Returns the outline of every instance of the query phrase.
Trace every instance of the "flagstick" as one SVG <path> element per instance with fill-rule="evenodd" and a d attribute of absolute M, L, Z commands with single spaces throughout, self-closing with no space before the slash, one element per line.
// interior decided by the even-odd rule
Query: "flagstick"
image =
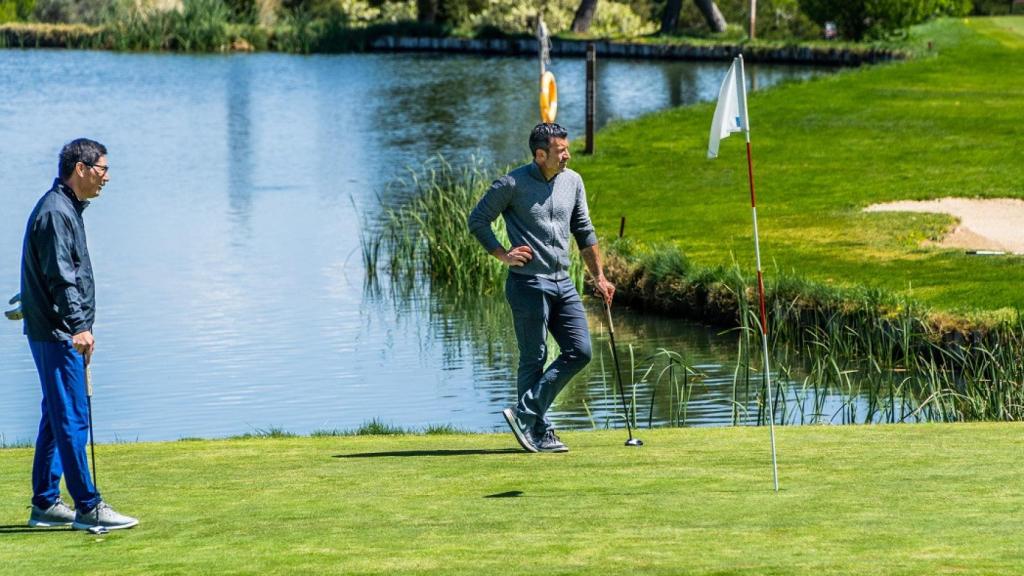
<path fill-rule="evenodd" d="M 746 146 L 748 165 L 748 174 L 751 198 L 755 247 L 760 314 L 763 349 L 763 366 L 767 387 L 767 403 L 769 412 L 774 488 L 778 493 L 779 487 L 774 422 L 773 400 L 769 362 L 769 356 L 765 294 L 760 252 L 755 190 L 752 161 L 751 143 L 749 121 L 749 114 L 744 114 L 744 130 L 746 137 Z M 747 112 L 745 74 L 742 55 L 738 57 L 740 68 L 740 81 L 737 89 L 742 91 L 743 111 Z"/>

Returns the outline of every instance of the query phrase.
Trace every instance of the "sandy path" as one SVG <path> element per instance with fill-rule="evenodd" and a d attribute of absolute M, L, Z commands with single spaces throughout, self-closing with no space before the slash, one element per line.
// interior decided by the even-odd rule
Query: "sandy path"
<path fill-rule="evenodd" d="M 1024 200 L 1014 199 L 979 199 L 945 198 L 940 200 L 922 201 L 904 201 L 872 205 L 864 210 L 868 212 L 894 211 L 909 212 L 944 213 L 956 217 L 960 223 L 938 245 L 945 247 L 960 248 L 971 250 L 987 250 L 1002 251 L 1018 254 L 1024 254 Z"/>

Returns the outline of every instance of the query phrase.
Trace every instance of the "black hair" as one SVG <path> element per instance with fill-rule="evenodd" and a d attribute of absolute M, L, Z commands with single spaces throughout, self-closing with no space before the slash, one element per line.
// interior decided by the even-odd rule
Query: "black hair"
<path fill-rule="evenodd" d="M 93 165 L 103 156 L 107 155 L 107 149 L 103 144 L 86 138 L 79 138 L 65 144 L 62 148 L 59 155 L 59 175 L 62 180 L 67 180 L 73 174 L 76 164 L 79 162 L 89 165 Z"/>
<path fill-rule="evenodd" d="M 535 156 L 535 152 L 540 149 L 548 151 L 551 138 L 557 138 L 564 139 L 568 137 L 568 131 L 563 127 L 555 123 L 539 123 L 532 129 L 529 140 L 531 155 Z"/>

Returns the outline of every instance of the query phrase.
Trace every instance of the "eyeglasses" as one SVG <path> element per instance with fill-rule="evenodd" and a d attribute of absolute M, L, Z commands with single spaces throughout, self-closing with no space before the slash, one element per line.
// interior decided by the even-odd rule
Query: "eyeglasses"
<path fill-rule="evenodd" d="M 106 175 L 109 169 L 109 165 L 89 164 L 82 162 L 87 166 L 98 169 L 99 173 L 101 177 Z"/>

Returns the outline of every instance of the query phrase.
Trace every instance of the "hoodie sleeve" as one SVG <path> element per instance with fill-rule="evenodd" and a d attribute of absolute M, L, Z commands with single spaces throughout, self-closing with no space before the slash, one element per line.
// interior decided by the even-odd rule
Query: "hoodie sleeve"
<path fill-rule="evenodd" d="M 72 248 L 74 233 L 72 226 L 65 215 L 55 212 L 49 212 L 41 217 L 36 230 L 38 257 L 46 281 L 47 287 L 56 303 L 60 315 L 70 329 L 71 334 L 77 334 L 87 329 L 87 320 L 82 308 L 80 293 L 77 286 L 77 268 L 72 257 Z"/>
<path fill-rule="evenodd" d="M 469 215 L 467 223 L 469 230 L 477 239 L 487 252 L 491 253 L 501 245 L 492 229 L 492 224 L 510 204 L 514 187 L 514 181 L 507 175 L 494 181 L 490 187 Z"/>

